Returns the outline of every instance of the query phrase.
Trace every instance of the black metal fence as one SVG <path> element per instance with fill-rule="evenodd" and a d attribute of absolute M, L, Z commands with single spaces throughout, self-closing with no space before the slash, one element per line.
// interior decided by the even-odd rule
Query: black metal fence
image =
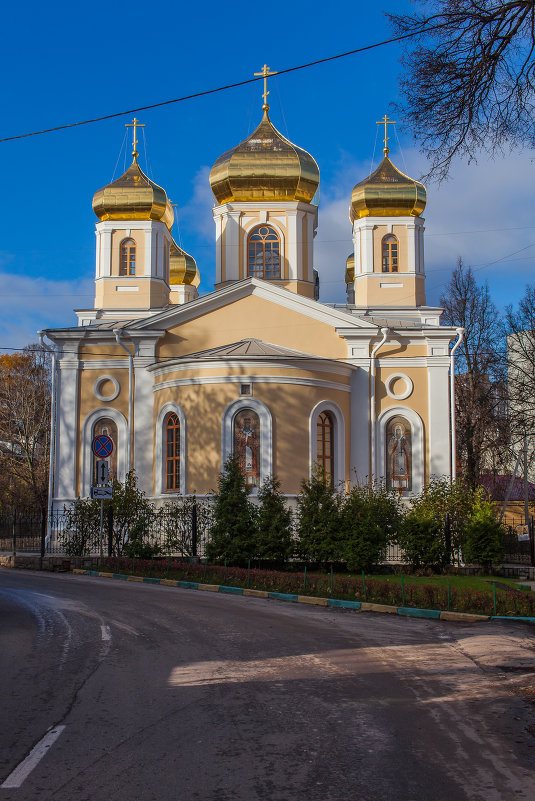
<path fill-rule="evenodd" d="M 0 512 L 0 551 L 19 554 L 30 553 L 44 555 L 95 556 L 162 555 L 176 557 L 204 557 L 212 523 L 210 502 L 205 501 L 200 504 L 178 506 L 174 509 L 158 509 L 142 526 L 128 518 L 113 514 L 111 507 L 104 515 L 101 534 L 100 519 L 94 516 L 84 519 L 74 518 L 70 509 L 57 510 L 48 515 L 46 510 L 28 509 Z M 518 534 L 522 533 L 523 519 L 509 525 L 503 539 L 505 564 L 535 565 L 533 523 L 530 527 L 529 540 L 518 540 Z M 406 564 L 407 560 L 401 548 L 395 543 L 388 543 L 384 559 L 385 564 Z"/>

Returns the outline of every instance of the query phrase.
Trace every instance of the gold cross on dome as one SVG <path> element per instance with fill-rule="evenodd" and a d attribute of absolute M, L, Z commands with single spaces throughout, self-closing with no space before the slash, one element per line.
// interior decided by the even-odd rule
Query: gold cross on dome
<path fill-rule="evenodd" d="M 132 123 L 125 124 L 125 127 L 133 127 L 133 149 L 132 154 L 135 159 L 138 155 L 137 148 L 138 141 L 136 137 L 137 133 L 137 127 L 145 127 L 145 124 L 141 124 L 135 117 Z"/>
<path fill-rule="evenodd" d="M 269 94 L 267 87 L 267 77 L 275 75 L 278 73 L 275 71 L 270 71 L 268 66 L 265 64 L 261 72 L 254 73 L 254 76 L 257 77 L 263 76 L 264 80 L 264 90 L 263 97 L 264 101 L 263 110 L 268 111 L 269 107 L 267 103 L 267 97 Z"/>
<path fill-rule="evenodd" d="M 389 152 L 388 143 L 388 124 L 396 124 L 396 122 L 389 119 L 386 114 L 382 120 L 376 122 L 376 124 L 384 124 L 385 129 L 383 153 L 387 156 Z"/>

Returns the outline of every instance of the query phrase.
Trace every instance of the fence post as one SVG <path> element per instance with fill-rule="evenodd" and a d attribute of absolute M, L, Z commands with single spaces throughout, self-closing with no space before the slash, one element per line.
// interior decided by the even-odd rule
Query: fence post
<path fill-rule="evenodd" d="M 107 547 L 108 557 L 112 557 L 113 543 L 113 527 L 114 523 L 113 514 L 113 507 L 111 502 L 107 510 L 107 526 L 108 542 Z"/>
<path fill-rule="evenodd" d="M 196 501 L 193 504 L 191 514 L 192 538 L 192 557 L 196 558 L 198 554 L 197 553 L 197 506 Z"/>
<path fill-rule="evenodd" d="M 40 533 L 40 568 L 42 571 L 43 565 L 43 561 L 45 554 L 46 528 L 46 510 L 43 508 L 41 508 Z"/>
<path fill-rule="evenodd" d="M 14 563 L 13 562 L 13 567 L 15 567 L 15 560 L 17 547 L 16 540 L 16 509 L 13 510 L 12 529 L 12 547 Z"/>
<path fill-rule="evenodd" d="M 450 516 L 448 511 L 445 515 L 444 526 L 445 543 L 446 557 L 446 561 L 447 565 L 451 565 L 451 529 Z"/>
<path fill-rule="evenodd" d="M 531 566 L 535 566 L 535 541 L 534 520 L 533 516 L 530 516 L 528 527 L 529 536 L 530 552 L 530 556 Z"/>

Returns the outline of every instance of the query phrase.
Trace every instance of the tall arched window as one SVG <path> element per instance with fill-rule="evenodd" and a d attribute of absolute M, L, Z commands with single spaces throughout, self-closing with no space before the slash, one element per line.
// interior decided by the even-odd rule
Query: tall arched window
<path fill-rule="evenodd" d="M 268 225 L 261 225 L 253 230 L 249 235 L 248 240 L 248 276 L 267 279 L 280 278 L 280 239 L 275 229 Z"/>
<path fill-rule="evenodd" d="M 398 272 L 398 241 L 396 236 L 390 234 L 382 238 L 382 272 L 391 272 L 393 273 Z"/>
<path fill-rule="evenodd" d="M 317 462 L 332 486 L 334 485 L 334 420 L 331 411 L 324 411 L 319 414 L 317 421 Z"/>
<path fill-rule="evenodd" d="M 241 471 L 245 478 L 248 485 L 253 486 L 258 486 L 260 482 L 260 422 L 258 414 L 251 409 L 247 408 L 238 412 L 234 418 L 233 445 L 233 451 L 238 457 Z"/>
<path fill-rule="evenodd" d="M 176 413 L 170 413 L 165 420 L 166 450 L 165 458 L 166 462 L 166 490 L 171 491 L 180 491 L 180 422 Z"/>
<path fill-rule="evenodd" d="M 389 420 L 386 430 L 386 473 L 387 487 L 395 489 L 400 492 L 412 490 L 412 435 L 410 423 L 403 417 L 396 416 Z"/>
<path fill-rule="evenodd" d="M 133 239 L 126 239 L 122 241 L 120 248 L 120 265 L 119 274 L 122 276 L 134 276 L 136 268 L 136 245 Z"/>
<path fill-rule="evenodd" d="M 97 461 L 106 461 L 108 466 L 108 480 L 112 481 L 117 479 L 117 450 L 118 442 L 117 427 L 114 421 L 108 418 L 100 418 L 93 427 L 92 439 L 100 435 L 106 435 L 110 437 L 113 443 L 113 450 L 110 456 L 105 459 L 98 457 L 93 453 L 92 478 L 92 484 L 98 484 L 97 467 Z"/>

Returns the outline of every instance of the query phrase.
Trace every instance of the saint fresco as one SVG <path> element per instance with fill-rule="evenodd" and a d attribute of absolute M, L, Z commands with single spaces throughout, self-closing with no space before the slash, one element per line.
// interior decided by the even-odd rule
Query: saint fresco
<path fill-rule="evenodd" d="M 241 473 L 245 476 L 247 484 L 253 486 L 258 486 L 260 482 L 260 473 L 259 469 L 260 461 L 259 457 L 260 445 L 260 425 L 258 415 L 253 411 L 248 408 L 239 412 L 234 419 L 234 453 L 238 455 Z"/>
<path fill-rule="evenodd" d="M 386 441 L 386 470 L 387 486 L 402 492 L 412 490 L 412 464 L 411 441 L 411 429 L 408 421 L 401 417 L 395 417 L 388 423 Z"/>

